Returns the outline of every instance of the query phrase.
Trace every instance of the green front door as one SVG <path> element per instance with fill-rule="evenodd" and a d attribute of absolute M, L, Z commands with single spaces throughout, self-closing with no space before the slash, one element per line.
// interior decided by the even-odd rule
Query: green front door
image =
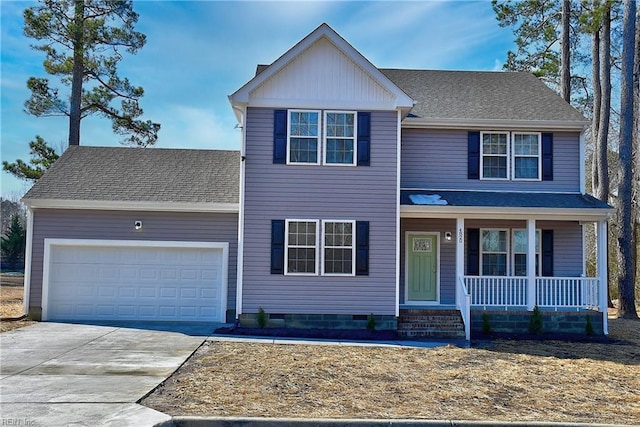
<path fill-rule="evenodd" d="M 438 248 L 438 240 L 436 235 L 422 234 L 408 234 L 407 237 L 407 300 L 425 302 L 437 300 Z"/>

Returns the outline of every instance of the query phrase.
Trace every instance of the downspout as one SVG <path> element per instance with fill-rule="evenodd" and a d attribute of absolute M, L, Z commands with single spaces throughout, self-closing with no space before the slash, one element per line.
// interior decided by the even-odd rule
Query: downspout
<path fill-rule="evenodd" d="M 32 256 L 33 238 L 33 213 L 30 207 L 27 206 L 27 224 L 26 236 L 25 259 L 24 286 L 24 296 L 23 300 L 24 308 L 24 315 L 29 316 L 30 295 L 31 275 Z"/>
<path fill-rule="evenodd" d="M 401 230 L 400 211 L 401 177 L 401 123 L 402 117 L 401 110 L 397 109 L 397 138 L 396 171 L 397 178 L 396 195 L 396 229 L 395 272 L 396 276 L 395 315 L 397 318 L 399 315 L 400 293 L 400 248 Z"/>
<path fill-rule="evenodd" d="M 241 118 L 240 124 L 241 132 L 241 147 L 240 152 L 241 160 L 240 164 L 239 195 L 238 235 L 237 272 L 236 297 L 236 312 L 235 319 L 237 321 L 242 313 L 243 281 L 243 266 L 244 236 L 244 196 L 245 190 L 244 186 L 245 180 L 246 143 L 246 105 L 241 109 L 234 107 L 239 113 Z"/>

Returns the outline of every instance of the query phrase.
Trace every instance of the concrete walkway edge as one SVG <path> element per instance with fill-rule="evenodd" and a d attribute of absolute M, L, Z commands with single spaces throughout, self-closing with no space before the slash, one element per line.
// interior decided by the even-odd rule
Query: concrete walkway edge
<path fill-rule="evenodd" d="M 339 427 L 469 427 L 487 427 L 491 426 L 504 427 L 627 427 L 631 425 L 580 423 L 521 421 L 516 422 L 502 421 L 482 421 L 446 420 L 396 419 L 392 420 L 372 419 L 315 419 L 281 418 L 237 417 L 211 417 L 177 416 L 168 421 L 157 424 L 153 427 L 307 427 L 316 426 Z"/>

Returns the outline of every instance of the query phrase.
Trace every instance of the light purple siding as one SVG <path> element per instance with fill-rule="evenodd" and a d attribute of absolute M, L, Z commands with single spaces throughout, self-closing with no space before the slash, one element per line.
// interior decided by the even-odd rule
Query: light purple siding
<path fill-rule="evenodd" d="M 523 181 L 505 181 L 471 180 L 467 179 L 467 168 L 468 132 L 464 130 L 444 130 L 402 129 L 401 188 L 420 188 L 446 190 L 532 191 L 541 192 L 580 192 L 580 145 L 579 133 L 555 132 L 553 147 L 553 168 L 554 180 L 529 182 Z"/>
<path fill-rule="evenodd" d="M 44 245 L 44 238 L 85 239 L 126 240 L 189 241 L 200 242 L 229 242 L 228 286 L 227 309 L 235 309 L 237 265 L 237 230 L 238 218 L 237 214 L 183 213 L 108 211 L 46 210 L 34 210 L 33 221 L 33 243 L 31 267 L 31 280 L 30 307 L 40 307 L 42 298 L 42 284 Z M 135 231 L 133 226 L 135 220 L 142 220 L 144 225 L 143 230 Z"/>
<path fill-rule="evenodd" d="M 397 145 L 397 112 L 371 112 L 371 167 L 293 166 L 272 163 L 273 143 L 273 110 L 249 108 L 246 121 L 245 201 L 243 288 L 243 313 L 256 313 L 261 306 L 268 313 L 316 314 L 368 314 L 395 315 L 396 288 L 395 267 L 396 263 Z M 370 267 L 368 276 L 344 277 L 315 276 L 307 277 L 270 274 L 271 223 L 272 219 L 325 219 L 370 221 Z"/>

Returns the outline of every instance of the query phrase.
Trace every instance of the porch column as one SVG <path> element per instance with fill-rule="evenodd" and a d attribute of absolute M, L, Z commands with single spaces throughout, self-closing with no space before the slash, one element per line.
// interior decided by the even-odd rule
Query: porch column
<path fill-rule="evenodd" d="M 527 286 L 527 308 L 529 311 L 533 311 L 536 301 L 536 264 L 535 260 L 536 248 L 536 241 L 535 237 L 536 227 L 536 223 L 535 219 L 528 219 L 527 222 Z"/>
<path fill-rule="evenodd" d="M 456 223 L 456 276 L 455 280 L 457 281 L 464 276 L 464 247 L 465 243 L 464 230 L 464 225 L 465 221 L 464 218 L 457 218 Z"/>
<path fill-rule="evenodd" d="M 599 287 L 598 304 L 603 316 L 603 331 L 605 335 L 608 335 L 608 266 L 607 258 L 608 247 L 607 242 L 608 238 L 607 229 L 607 220 L 602 220 L 597 223 L 596 235 L 597 255 L 597 270 Z"/>

